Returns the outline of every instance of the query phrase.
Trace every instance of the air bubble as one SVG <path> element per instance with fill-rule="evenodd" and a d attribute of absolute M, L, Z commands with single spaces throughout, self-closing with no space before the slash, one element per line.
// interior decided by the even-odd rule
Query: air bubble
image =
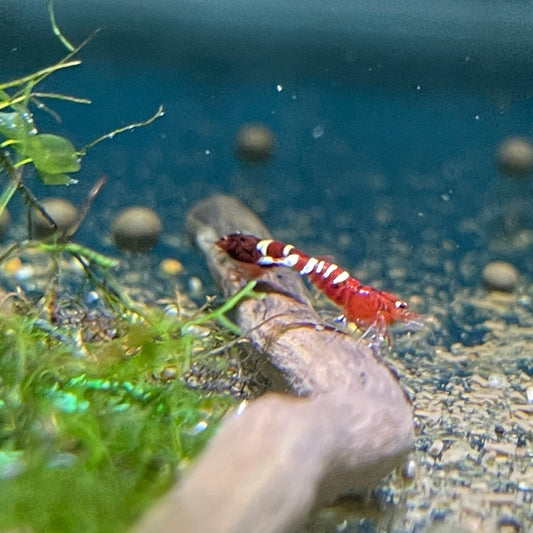
<path fill-rule="evenodd" d="M 323 136 L 324 134 L 324 127 L 320 125 L 317 126 L 312 129 L 312 135 L 314 139 L 317 139 Z"/>

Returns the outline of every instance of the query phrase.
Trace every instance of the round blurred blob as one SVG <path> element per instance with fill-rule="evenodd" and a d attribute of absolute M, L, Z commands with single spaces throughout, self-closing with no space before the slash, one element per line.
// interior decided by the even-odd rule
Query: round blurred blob
<path fill-rule="evenodd" d="M 0 239 L 2 239 L 5 234 L 6 233 L 11 221 L 11 217 L 9 212 L 6 207 L 1 214 L 0 219 Z"/>
<path fill-rule="evenodd" d="M 513 136 L 504 139 L 497 149 L 496 159 L 498 168 L 503 175 L 510 177 L 524 177 L 533 172 L 533 144 L 529 139 L 517 136 Z"/>
<path fill-rule="evenodd" d="M 503 261 L 494 261 L 487 264 L 482 271 L 482 278 L 487 287 L 491 289 L 500 291 L 511 292 L 516 289 L 519 281 L 519 273 L 515 266 L 510 263 Z"/>
<path fill-rule="evenodd" d="M 58 233 L 62 234 L 72 227 L 76 223 L 78 215 L 78 210 L 71 202 L 65 199 L 56 197 L 52 197 L 41 200 L 41 205 L 47 213 L 57 225 Z M 39 210 L 32 208 L 32 234 L 35 239 L 46 239 L 52 236 L 57 231 L 54 227 L 43 215 Z"/>
<path fill-rule="evenodd" d="M 160 271 L 165 275 L 171 277 L 175 277 L 183 271 L 183 267 L 182 263 L 178 260 L 174 258 L 165 258 L 160 264 Z"/>
<path fill-rule="evenodd" d="M 236 151 L 237 155 L 242 161 L 254 163 L 263 163 L 269 160 L 273 154 L 276 142 L 275 137 L 269 128 L 262 124 L 245 124 L 239 131 L 236 138 Z"/>
<path fill-rule="evenodd" d="M 156 245 L 163 230 L 163 226 L 160 217 L 150 208 L 139 206 L 134 206 L 125 209 L 119 213 L 113 224 L 112 233 L 114 241 L 118 247 L 126 251 L 139 252 L 146 252 Z"/>

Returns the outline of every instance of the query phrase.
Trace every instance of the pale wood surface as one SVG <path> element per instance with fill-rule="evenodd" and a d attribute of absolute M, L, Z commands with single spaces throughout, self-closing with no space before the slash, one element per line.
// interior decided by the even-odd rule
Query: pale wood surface
<path fill-rule="evenodd" d="M 185 476 L 137 525 L 135 532 L 277 533 L 294 531 L 304 523 L 310 511 L 317 506 L 331 501 L 348 489 L 364 490 L 376 485 L 383 476 L 402 463 L 414 442 L 412 410 L 396 378 L 364 343 L 326 325 L 310 305 L 306 290 L 297 273 L 281 268 L 271 268 L 258 280 L 261 290 L 267 291 L 266 298 L 245 300 L 236 311 L 235 319 L 256 347 L 281 375 L 288 389 L 285 394 L 269 393 L 252 402 L 240 413 L 228 414 L 218 433 Z M 270 234 L 260 220 L 235 198 L 219 195 L 200 202 L 188 214 L 188 232 L 205 256 L 211 271 L 227 296 L 235 293 L 245 282 L 231 260 L 213 245 L 216 239 L 228 233 L 240 231 L 267 238 Z"/>

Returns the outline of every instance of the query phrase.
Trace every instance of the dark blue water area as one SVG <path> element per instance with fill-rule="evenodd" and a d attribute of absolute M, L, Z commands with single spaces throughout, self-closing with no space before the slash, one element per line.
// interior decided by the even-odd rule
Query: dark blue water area
<path fill-rule="evenodd" d="M 163 217 L 167 238 L 152 252 L 157 256 L 178 255 L 192 273 L 197 270 L 207 279 L 202 261 L 185 241 L 185 213 L 196 201 L 215 193 L 234 194 L 258 212 L 275 234 L 317 254 L 331 255 L 350 268 L 371 262 L 374 268 L 367 269 L 373 279 L 387 278 L 389 270 L 399 266 L 407 273 L 387 281 L 396 290 L 410 280 L 448 289 L 479 284 L 479 273 L 488 259 L 510 259 L 528 276 L 533 275 L 530 247 L 492 246 L 493 241 L 511 240 L 516 232 L 533 230 L 533 216 L 529 212 L 533 193 L 531 181 L 501 178 L 494 163 L 496 145 L 507 135 L 531 135 L 533 101 L 526 96 L 464 85 L 424 83 L 432 76 L 418 78 L 412 74 L 391 83 L 385 71 L 361 82 L 355 74 L 338 75 L 336 69 L 295 74 L 283 69 L 258 76 L 238 75 L 209 60 L 190 69 L 162 62 L 136 64 L 91 53 L 92 42 L 82 54 L 84 65 L 52 75 L 40 89 L 92 98 L 92 106 L 53 101 L 51 105 L 63 118 L 61 125 L 45 113 L 35 113 L 40 130 L 66 134 L 79 147 L 109 130 L 150 117 L 162 103 L 166 114 L 149 126 L 119 135 L 96 146 L 84 157 L 78 185 L 51 189 L 30 181 L 37 196 L 64 195 L 79 204 L 99 175 L 106 174 L 109 180 L 76 239 L 105 252 L 116 253 L 109 238 L 110 222 L 118 210 L 132 204 L 150 205 Z M 239 128 L 247 122 L 262 122 L 271 128 L 277 138 L 276 154 L 269 164 L 258 167 L 243 164 L 234 155 L 234 139 Z M 468 255 L 468 269 L 460 265 Z"/>
<path fill-rule="evenodd" d="M 328 236 L 327 243 L 335 254 L 335 230 L 352 233 L 356 244 L 345 258 L 353 264 L 366 255 L 360 245 L 364 235 L 374 233 L 376 209 L 385 206 L 389 211 L 387 224 L 415 248 L 423 229 L 433 228 L 456 242 L 459 254 L 487 243 L 479 232 L 468 235 L 459 232 L 459 223 L 463 218 L 476 217 L 487 207 L 531 196 L 530 182 L 501 179 L 494 166 L 495 147 L 507 134 L 529 134 L 533 116 L 531 101 L 499 102 L 487 96 L 478 96 L 452 90 L 430 91 L 412 84 L 402 88 L 356 87 L 335 79 L 293 80 L 274 79 L 269 83 L 242 83 L 208 78 L 200 81 L 178 71 L 169 74 L 147 69 L 134 75 L 113 65 L 84 65 L 84 74 L 69 72 L 50 83 L 50 88 L 92 97 L 93 106 L 54 105 L 64 118 L 68 135 L 79 145 L 109 130 L 150 116 L 161 103 L 167 114 L 150 126 L 118 137 L 95 148 L 87 157 L 79 179 L 88 185 L 99 171 L 110 175 L 103 201 L 114 208 L 133 202 L 150 203 L 162 213 L 169 231 L 182 232 L 184 213 L 191 203 L 214 192 L 233 193 L 260 210 L 267 223 L 276 231 L 299 225 L 294 217 L 309 219 L 309 231 L 300 238 L 319 242 Z M 244 167 L 234 156 L 234 138 L 240 126 L 247 122 L 264 122 L 277 135 L 276 157 L 264 168 Z"/>

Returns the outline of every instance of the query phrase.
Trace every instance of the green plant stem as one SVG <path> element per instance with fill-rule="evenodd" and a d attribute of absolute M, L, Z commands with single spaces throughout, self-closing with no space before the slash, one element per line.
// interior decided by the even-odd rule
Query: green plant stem
<path fill-rule="evenodd" d="M 0 161 L 6 169 L 10 177 L 10 181 L 0 196 L 0 217 L 2 216 L 5 209 L 11 199 L 20 186 L 22 179 L 22 171 L 14 167 L 7 152 L 0 150 Z"/>
<path fill-rule="evenodd" d="M 34 85 L 36 79 L 46 77 L 55 71 L 80 65 L 82 60 L 73 60 L 61 63 L 60 63 L 47 67 L 36 72 L 23 77 L 0 84 L 0 90 L 12 87 L 17 87 L 21 85 L 29 83 Z"/>
<path fill-rule="evenodd" d="M 26 96 L 25 95 L 21 95 L 15 98 L 10 98 L 8 94 L 7 97 L 1 105 L 0 103 L 0 110 L 1 110 L 7 107 L 11 107 L 26 100 Z"/>
<path fill-rule="evenodd" d="M 93 102 L 87 98 L 72 96 L 73 95 L 67 95 L 59 93 L 41 92 L 34 92 L 30 95 L 33 97 L 40 98 L 47 98 L 66 101 L 82 104 L 90 104 Z"/>
<path fill-rule="evenodd" d="M 71 52 L 75 51 L 75 48 L 68 40 L 63 34 L 60 30 L 56 22 L 55 15 L 52 2 L 49 2 L 48 7 L 48 11 L 54 34 L 56 35 L 65 47 Z"/>
<path fill-rule="evenodd" d="M 164 115 L 164 109 L 161 104 L 156 112 L 156 113 L 146 120 L 141 122 L 133 123 L 121 128 L 112 131 L 99 137 L 83 147 L 78 153 L 79 156 L 82 156 L 86 154 L 86 152 L 97 144 L 107 139 L 112 139 L 116 135 L 128 131 L 130 131 L 138 127 L 143 127 L 148 125 L 155 121 L 158 118 Z"/>
<path fill-rule="evenodd" d="M 28 157 L 19 161 L 14 164 L 14 168 L 19 168 L 33 161 L 31 158 Z"/>
<path fill-rule="evenodd" d="M 19 183 L 14 179 L 10 179 L 9 183 L 2 193 L 0 197 L 0 217 L 1 217 L 7 205 L 19 187 Z"/>
<path fill-rule="evenodd" d="M 210 313 L 206 313 L 195 319 L 185 322 L 181 328 L 182 333 L 192 326 L 199 325 L 212 320 L 217 320 L 224 326 L 237 335 L 242 335 L 241 329 L 224 316 L 226 312 L 231 310 L 242 300 L 246 298 L 262 298 L 264 294 L 255 292 L 256 280 L 251 280 L 246 285 L 246 286 L 233 296 L 227 300 L 223 305 Z"/>
<path fill-rule="evenodd" d="M 84 246 L 74 242 L 60 243 L 49 243 L 33 241 L 33 246 L 37 249 L 46 252 L 56 254 L 64 251 L 74 255 L 79 255 L 97 264 L 104 269 L 114 268 L 119 265 L 119 260 L 106 256 Z"/>

